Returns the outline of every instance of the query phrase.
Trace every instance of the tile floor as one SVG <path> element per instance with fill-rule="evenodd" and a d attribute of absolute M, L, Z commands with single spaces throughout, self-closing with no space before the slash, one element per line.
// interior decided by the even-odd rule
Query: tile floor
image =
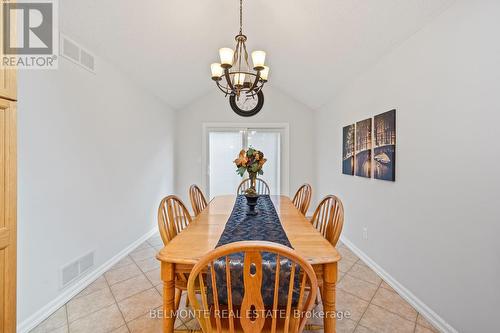
<path fill-rule="evenodd" d="M 127 333 L 152 333 L 161 332 L 161 320 L 151 318 L 150 310 L 161 309 L 162 302 L 159 264 L 154 257 L 157 252 L 163 246 L 159 236 L 154 236 L 140 246 L 53 314 L 30 333 Z M 349 317 L 337 321 L 337 332 L 373 333 L 377 332 L 418 333 L 438 332 L 388 285 L 344 245 L 340 245 L 339 250 L 343 257 L 340 263 L 339 281 L 337 289 L 337 310 L 351 313 Z M 176 329 L 180 331 L 194 330 L 199 328 L 195 318 L 177 318 Z M 323 333 L 321 319 L 309 320 L 307 328 L 311 332 Z M 181 308 L 185 307 L 185 294 L 181 301 Z M 321 310 L 320 303 L 317 310 Z"/>

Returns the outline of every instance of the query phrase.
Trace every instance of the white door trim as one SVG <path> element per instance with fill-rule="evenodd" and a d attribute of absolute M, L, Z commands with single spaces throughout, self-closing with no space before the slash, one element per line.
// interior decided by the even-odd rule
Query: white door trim
<path fill-rule="evenodd" d="M 208 148 L 209 150 L 208 134 L 209 130 L 214 129 L 222 130 L 227 129 L 235 130 L 236 129 L 257 128 L 268 129 L 278 129 L 283 131 L 282 146 L 282 154 L 281 187 L 281 194 L 289 196 L 289 172 L 290 166 L 289 161 L 289 148 L 290 144 L 289 135 L 289 123 L 236 123 L 216 122 L 212 123 L 208 122 L 209 123 L 202 123 L 202 185 L 204 190 L 208 192 Z"/>

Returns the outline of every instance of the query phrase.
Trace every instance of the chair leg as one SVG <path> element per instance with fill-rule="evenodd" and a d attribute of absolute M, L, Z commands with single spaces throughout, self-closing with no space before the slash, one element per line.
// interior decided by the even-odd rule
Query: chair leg
<path fill-rule="evenodd" d="M 177 311 L 179 307 L 181 296 L 183 291 L 177 288 L 175 290 L 175 297 L 174 302 L 175 310 Z"/>
<path fill-rule="evenodd" d="M 189 306 L 189 299 L 188 295 L 186 295 L 186 306 L 185 304 L 186 308 Z M 185 292 L 187 293 L 187 291 Z"/>
<path fill-rule="evenodd" d="M 319 293 L 317 293 L 316 298 L 316 302 L 315 302 L 317 306 L 320 302 L 321 303 L 322 296 L 323 294 L 323 290 L 322 286 L 319 286 Z"/>

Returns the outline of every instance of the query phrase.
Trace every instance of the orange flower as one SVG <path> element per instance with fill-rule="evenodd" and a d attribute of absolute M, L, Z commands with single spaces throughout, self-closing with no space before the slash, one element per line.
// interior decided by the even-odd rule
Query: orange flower
<path fill-rule="evenodd" d="M 262 167 L 265 163 L 265 162 L 268 160 L 264 158 L 264 159 L 259 160 L 259 166 Z"/>
<path fill-rule="evenodd" d="M 246 154 L 244 150 L 241 150 L 238 158 L 234 160 L 234 163 L 239 167 L 246 166 L 246 165 L 248 161 Z"/>

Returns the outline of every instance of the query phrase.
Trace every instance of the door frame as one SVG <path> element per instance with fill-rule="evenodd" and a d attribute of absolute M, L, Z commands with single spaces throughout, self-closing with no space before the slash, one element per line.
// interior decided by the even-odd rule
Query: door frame
<path fill-rule="evenodd" d="M 207 194 L 208 193 L 209 169 L 209 153 L 208 155 L 209 145 L 208 135 L 210 130 L 229 130 L 253 128 L 258 129 L 276 129 L 283 132 L 283 136 L 281 140 L 281 152 L 280 189 L 281 195 L 285 195 L 289 196 L 289 171 L 290 167 L 289 154 L 290 145 L 289 134 L 289 123 L 247 123 L 243 122 L 239 123 L 213 122 L 204 122 L 202 125 L 202 156 L 201 160 L 202 168 L 202 185 Z"/>

